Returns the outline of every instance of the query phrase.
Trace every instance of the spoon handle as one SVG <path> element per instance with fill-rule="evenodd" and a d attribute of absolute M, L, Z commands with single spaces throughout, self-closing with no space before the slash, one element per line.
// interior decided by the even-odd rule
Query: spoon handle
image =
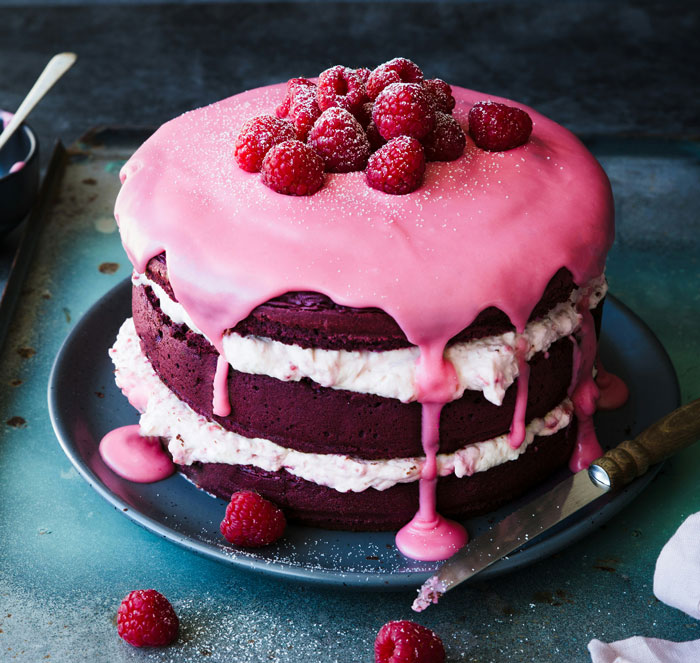
<path fill-rule="evenodd" d="M 13 118 L 0 135 L 0 150 L 14 132 L 21 124 L 37 104 L 55 83 L 73 64 L 77 57 L 75 53 L 66 52 L 55 55 L 49 62 L 15 113 Z"/>

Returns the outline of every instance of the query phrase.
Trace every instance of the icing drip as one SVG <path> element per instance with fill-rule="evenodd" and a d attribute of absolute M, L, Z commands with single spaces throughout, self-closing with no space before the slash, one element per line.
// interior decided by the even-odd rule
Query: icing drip
<path fill-rule="evenodd" d="M 521 336 L 518 339 L 516 346 L 516 353 L 518 365 L 518 372 L 516 402 L 509 437 L 509 442 L 512 448 L 517 449 L 522 445 L 526 435 L 526 423 L 525 419 L 527 406 L 530 368 L 526 358 L 529 348 L 526 339 Z"/>
<path fill-rule="evenodd" d="M 593 377 L 593 367 L 596 355 L 596 338 L 594 321 L 588 306 L 587 298 L 583 298 L 579 306 L 579 311 L 582 317 L 579 334 L 580 338 L 579 342 L 574 341 L 574 363 L 572 377 L 572 382 L 569 393 L 574 405 L 574 410 L 577 420 L 577 436 L 576 447 L 569 463 L 572 472 L 577 472 L 588 467 L 593 461 L 604 454 L 598 442 L 595 432 L 592 418 L 595 411 L 599 392 Z"/>
<path fill-rule="evenodd" d="M 231 407 L 228 392 L 227 378 L 228 379 L 229 364 L 225 357 L 220 354 L 217 359 L 217 365 L 213 385 L 213 412 L 215 415 L 225 417 L 230 415 L 231 411 Z"/>
<path fill-rule="evenodd" d="M 453 398 L 458 385 L 458 379 L 453 365 L 443 358 L 447 340 L 422 346 L 416 369 L 419 399 L 422 404 L 421 431 L 425 461 L 419 481 L 419 507 L 415 517 L 396 534 L 396 547 L 407 557 L 424 561 L 435 561 L 448 558 L 467 543 L 468 535 L 462 525 L 438 515 L 436 506 L 437 472 L 437 455 L 439 448 L 439 429 L 440 415 L 444 404 Z"/>
<path fill-rule="evenodd" d="M 141 436 L 139 432 L 139 425 L 128 425 L 111 431 L 100 441 L 99 452 L 105 464 L 117 474 L 130 481 L 141 483 L 149 483 L 164 479 L 174 473 L 175 469 L 174 465 L 167 453 L 162 449 L 159 438 Z"/>
<path fill-rule="evenodd" d="M 436 504 L 437 472 L 436 458 L 439 447 L 439 421 L 443 403 L 424 402 L 422 406 L 422 443 L 426 459 L 419 480 L 419 508 L 414 518 L 397 533 L 396 540 L 397 548 L 407 557 L 424 561 L 436 561 L 448 558 L 467 543 L 468 537 L 465 529 L 459 524 L 443 517 L 437 513 Z"/>
<path fill-rule="evenodd" d="M 616 409 L 624 405 L 629 396 L 629 391 L 624 381 L 618 376 L 606 371 L 599 357 L 596 363 L 597 369 L 596 384 L 600 392 L 600 395 L 597 401 L 597 408 L 601 410 L 611 410 Z"/>
<path fill-rule="evenodd" d="M 2 125 L 0 129 L 4 129 L 11 121 L 14 114 L 6 111 L 0 111 L 0 122 Z M 18 161 L 13 164 L 8 171 L 8 174 L 14 173 L 18 171 L 25 166 L 25 161 Z M 0 176 L 5 175 L 0 170 Z"/>

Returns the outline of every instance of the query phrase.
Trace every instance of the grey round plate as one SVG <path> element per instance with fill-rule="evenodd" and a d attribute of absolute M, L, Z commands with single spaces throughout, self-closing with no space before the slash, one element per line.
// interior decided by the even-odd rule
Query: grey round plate
<path fill-rule="evenodd" d="M 279 544 L 256 551 L 246 551 L 227 544 L 218 531 L 226 503 L 201 491 L 179 474 L 153 484 L 136 484 L 118 477 L 105 466 L 97 450 L 100 439 L 113 428 L 137 422 L 138 415 L 114 384 L 112 365 L 107 353 L 123 320 L 130 315 L 130 282 L 126 279 L 101 298 L 77 324 L 58 352 L 50 377 L 48 391 L 50 416 L 61 446 L 80 474 L 104 498 L 127 517 L 156 534 L 193 551 L 222 562 L 261 573 L 308 582 L 351 587 L 394 590 L 418 587 L 440 564 L 407 560 L 394 548 L 394 533 L 355 533 L 291 526 Z M 606 301 L 601 340 L 601 355 L 607 369 L 621 376 L 630 387 L 631 398 L 622 409 L 596 415 L 596 427 L 603 446 L 614 445 L 634 434 L 679 405 L 680 397 L 675 371 L 663 347 L 643 322 L 611 295 Z M 479 580 L 506 573 L 542 559 L 573 543 L 611 518 L 643 490 L 658 470 L 658 466 L 617 494 L 602 497 L 545 534 L 480 573 Z M 551 487 L 570 473 L 563 471 L 545 485 L 497 511 L 465 522 L 472 538 L 523 503 Z"/>

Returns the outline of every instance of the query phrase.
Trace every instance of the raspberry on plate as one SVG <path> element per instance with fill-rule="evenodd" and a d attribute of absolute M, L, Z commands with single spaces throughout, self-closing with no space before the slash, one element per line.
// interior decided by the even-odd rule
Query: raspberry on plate
<path fill-rule="evenodd" d="M 118 610 L 117 619 L 117 628 L 119 636 L 134 647 L 151 646 L 166 646 L 175 640 L 178 633 L 179 621 L 169 601 L 155 589 L 135 590 L 131 592 L 123 599 Z"/>
<path fill-rule="evenodd" d="M 452 89 L 450 85 L 444 81 L 436 78 L 437 79 L 428 79 L 423 81 L 423 86 L 430 94 L 435 104 L 437 110 L 451 115 L 451 113 L 457 103 L 452 94 Z"/>
<path fill-rule="evenodd" d="M 460 125 L 454 117 L 441 112 L 436 112 L 436 127 L 426 136 L 421 140 L 427 161 L 452 161 L 462 156 L 466 143 L 466 137 Z"/>
<path fill-rule="evenodd" d="M 391 140 L 370 156 L 365 173 L 368 185 L 386 193 L 399 195 L 409 193 L 417 189 L 422 183 L 425 170 L 425 158 L 423 149 L 419 141 L 407 136 L 401 136 Z"/>
<path fill-rule="evenodd" d="M 278 143 L 297 138 L 294 128 L 290 122 L 268 115 L 263 115 L 252 118 L 244 123 L 236 139 L 234 155 L 239 167 L 249 172 L 259 172 L 263 159 L 271 147 Z"/>
<path fill-rule="evenodd" d="M 380 92 L 389 85 L 393 83 L 403 82 L 408 83 L 421 83 L 423 80 L 423 74 L 420 68 L 410 60 L 403 58 L 395 58 L 380 65 L 373 70 L 367 79 L 366 88 L 370 99 L 376 99 Z"/>
<path fill-rule="evenodd" d="M 405 620 L 388 622 L 380 630 L 374 643 L 375 663 L 442 663 L 445 659 L 445 651 L 441 640 L 432 630 L 414 622 Z"/>
<path fill-rule="evenodd" d="M 233 494 L 226 510 L 225 516 L 220 526 L 221 533 L 231 543 L 245 547 L 260 547 L 268 545 L 279 539 L 283 535 L 286 525 L 286 520 L 284 514 L 278 507 L 255 492 L 251 491 L 241 491 Z"/>
<path fill-rule="evenodd" d="M 476 145 L 482 149 L 492 151 L 503 151 L 517 147 L 528 141 L 532 131 L 532 121 L 528 113 L 521 109 L 504 104 L 490 101 L 483 101 L 475 104 L 469 111 L 469 132 Z"/>
<path fill-rule="evenodd" d="M 362 110 L 362 106 L 367 100 L 365 85 L 360 75 L 355 71 L 339 64 L 322 72 L 319 76 L 317 87 L 317 103 L 322 112 L 332 107 L 340 107 L 355 115 Z"/>
<path fill-rule="evenodd" d="M 325 163 L 325 171 L 330 172 L 350 172 L 364 169 L 370 154 L 370 146 L 367 136 L 356 118 L 348 111 L 337 107 L 333 107 L 324 111 L 311 130 L 307 142 L 321 157 Z"/>
<path fill-rule="evenodd" d="M 410 83 L 393 83 L 385 88 L 378 96 L 373 106 L 372 117 L 382 137 L 388 140 L 398 136 L 405 135 L 420 139 L 427 135 L 435 126 L 435 111 L 429 94 L 420 84 Z"/>
<path fill-rule="evenodd" d="M 273 146 L 267 154 L 262 163 L 261 171 L 263 183 L 275 191 L 286 195 L 303 196 L 311 195 L 320 189 L 324 180 L 324 163 L 322 159 L 312 148 L 297 140 L 289 140 Z"/>

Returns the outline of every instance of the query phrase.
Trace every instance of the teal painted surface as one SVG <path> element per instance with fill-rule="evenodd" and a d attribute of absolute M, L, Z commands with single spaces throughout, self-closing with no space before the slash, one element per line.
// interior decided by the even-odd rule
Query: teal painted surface
<path fill-rule="evenodd" d="M 409 611 L 413 593 L 379 594 L 318 589 L 247 574 L 196 556 L 142 530 L 108 505 L 78 476 L 57 444 L 48 418 L 45 391 L 51 364 L 62 340 L 88 307 L 130 271 L 110 212 L 118 186 L 115 164 L 127 155 L 105 149 L 72 158 L 2 352 L 0 378 L 0 661 L 39 661 L 159 661 L 373 661 L 372 644 L 377 630 L 390 619 L 412 618 L 436 630 L 444 640 L 449 661 L 588 661 L 586 645 L 592 637 L 610 641 L 638 634 L 676 640 L 700 638 L 698 623 L 653 598 L 652 573 L 659 550 L 686 516 L 700 509 L 697 475 L 700 448 L 692 448 L 675 458 L 637 501 L 593 535 L 549 559 L 500 579 L 456 590 L 420 617 Z M 591 142 L 612 177 L 618 206 L 618 237 L 607 267 L 612 291 L 648 323 L 666 347 L 678 372 L 684 401 L 700 396 L 700 283 L 697 185 L 699 169 L 697 154 L 671 145 Z M 113 622 L 119 601 L 130 589 L 155 586 L 172 601 L 183 625 L 178 643 L 163 650 L 135 650 L 118 639 Z"/>

